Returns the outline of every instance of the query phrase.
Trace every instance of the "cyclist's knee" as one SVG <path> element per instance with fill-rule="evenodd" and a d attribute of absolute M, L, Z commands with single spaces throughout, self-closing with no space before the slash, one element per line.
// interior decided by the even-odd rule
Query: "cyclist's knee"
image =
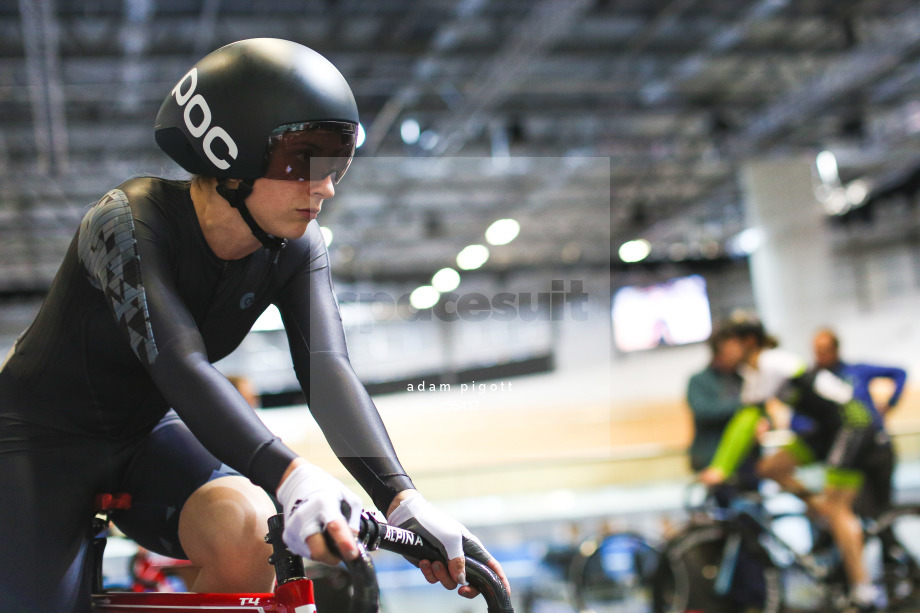
<path fill-rule="evenodd" d="M 848 511 L 853 514 L 854 503 L 859 490 L 854 489 L 829 487 L 825 486 L 823 494 L 823 498 L 826 506 L 831 511 Z"/>
<path fill-rule="evenodd" d="M 222 576 L 232 583 L 248 584 L 253 576 L 270 575 L 272 568 L 265 563 L 271 549 L 263 540 L 267 527 L 267 518 L 276 512 L 274 506 L 264 491 L 254 485 L 248 479 L 238 476 L 228 476 L 207 483 L 194 492 L 183 507 L 179 522 L 179 535 L 182 546 L 191 561 L 202 568 L 219 568 Z"/>
<path fill-rule="evenodd" d="M 763 458 L 758 461 L 756 468 L 756 472 L 760 477 L 777 481 L 787 478 L 793 475 L 796 465 L 795 459 L 781 450 L 780 452 Z"/>

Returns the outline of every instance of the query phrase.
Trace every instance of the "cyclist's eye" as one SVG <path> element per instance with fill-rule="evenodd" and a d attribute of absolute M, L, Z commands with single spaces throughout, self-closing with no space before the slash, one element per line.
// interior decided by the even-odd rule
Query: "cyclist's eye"
<path fill-rule="evenodd" d="M 300 160 L 308 160 L 313 157 L 318 157 L 323 155 L 314 148 L 307 148 L 299 150 L 295 153 L 295 157 Z"/>

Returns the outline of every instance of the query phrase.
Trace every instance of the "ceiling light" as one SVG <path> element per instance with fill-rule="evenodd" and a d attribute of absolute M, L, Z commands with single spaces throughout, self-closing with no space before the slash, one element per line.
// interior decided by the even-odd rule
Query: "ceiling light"
<path fill-rule="evenodd" d="M 869 194 L 869 184 L 864 180 L 858 179 L 849 183 L 846 188 L 846 197 L 849 203 L 854 206 L 858 206 L 864 204 Z"/>
<path fill-rule="evenodd" d="M 671 244 L 668 248 L 668 256 L 672 261 L 677 262 L 685 260 L 688 254 L 688 249 L 686 244 L 679 242 Z"/>
<path fill-rule="evenodd" d="M 431 285 L 417 287 L 410 295 L 410 305 L 417 310 L 427 309 L 436 305 L 440 297 L 440 293 Z"/>
<path fill-rule="evenodd" d="M 485 236 L 487 242 L 493 245 L 504 245 L 511 242 L 519 233 L 520 229 L 520 225 L 515 219 L 501 219 L 492 223 L 486 231 Z"/>
<path fill-rule="evenodd" d="M 816 164 L 819 175 L 822 181 L 827 184 L 834 184 L 839 183 L 839 176 L 838 167 L 835 155 L 829 151 L 823 151 L 816 156 Z"/>
<path fill-rule="evenodd" d="M 463 270 L 471 270 L 479 268 L 489 259 L 489 251 L 487 247 L 478 244 L 474 244 L 466 247 L 459 253 L 456 259 L 458 267 Z"/>
<path fill-rule="evenodd" d="M 752 254 L 762 246 L 765 238 L 763 230 L 755 227 L 746 229 L 734 236 L 729 242 L 729 248 L 732 253 L 739 256 L 746 256 Z"/>
<path fill-rule="evenodd" d="M 460 281 L 460 274 L 452 268 L 447 267 L 440 270 L 432 277 L 432 286 L 441 293 L 448 292 L 456 289 L 459 285 Z"/>
<path fill-rule="evenodd" d="M 400 129 L 400 134 L 404 143 L 408 145 L 412 145 L 418 142 L 421 133 L 418 121 L 412 118 L 408 118 L 402 122 Z"/>
<path fill-rule="evenodd" d="M 847 195 L 847 191 L 843 188 L 839 187 L 830 191 L 827 198 L 823 202 L 826 213 L 833 215 L 843 215 L 852 207 Z"/>
<path fill-rule="evenodd" d="M 439 141 L 438 134 L 431 130 L 426 130 L 419 136 L 419 145 L 423 150 L 429 151 L 435 148 Z"/>
<path fill-rule="evenodd" d="M 333 231 L 325 226 L 320 226 L 320 230 L 325 242 L 325 245 L 328 247 L 331 243 L 333 239 Z"/>
<path fill-rule="evenodd" d="M 572 264 L 578 261 L 582 253 L 581 245 L 575 241 L 571 241 L 566 243 L 561 252 L 561 258 L 564 263 L 568 264 Z"/>
<path fill-rule="evenodd" d="M 627 242 L 621 245 L 618 251 L 619 256 L 622 261 L 627 263 L 638 262 L 644 259 L 650 254 L 651 246 L 647 240 L 643 239 L 640 239 Z"/>
<path fill-rule="evenodd" d="M 820 203 L 825 201 L 830 197 L 831 191 L 835 188 L 822 182 L 816 186 L 815 185 L 814 192 L 815 197 Z"/>
<path fill-rule="evenodd" d="M 705 241 L 701 247 L 701 252 L 704 257 L 708 259 L 713 259 L 717 258 L 720 252 L 720 247 L 718 242 L 714 240 Z"/>

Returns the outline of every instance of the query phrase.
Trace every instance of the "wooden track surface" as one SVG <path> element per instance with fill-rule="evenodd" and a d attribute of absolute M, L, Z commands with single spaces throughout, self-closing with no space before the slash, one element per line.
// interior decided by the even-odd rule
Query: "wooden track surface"
<path fill-rule="evenodd" d="M 566 407 L 510 404 L 506 407 L 488 404 L 433 408 L 424 404 L 399 403 L 399 410 L 383 402 L 380 410 L 402 462 L 418 484 L 431 498 L 457 498 L 467 496 L 540 491 L 549 488 L 589 488 L 624 482 L 639 482 L 688 476 L 688 467 L 683 451 L 693 436 L 691 416 L 683 401 L 644 403 L 619 403 L 587 402 Z M 920 456 L 920 389 L 907 389 L 901 404 L 887 422 L 892 433 L 915 433 L 896 440 L 910 457 Z M 294 439 L 284 438 L 300 453 L 355 486 L 333 455 L 312 420 Z"/>

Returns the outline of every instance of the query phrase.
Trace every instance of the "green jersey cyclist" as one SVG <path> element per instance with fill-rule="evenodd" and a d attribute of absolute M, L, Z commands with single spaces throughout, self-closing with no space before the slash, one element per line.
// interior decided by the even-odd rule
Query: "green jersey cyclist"
<path fill-rule="evenodd" d="M 768 400 L 777 398 L 814 422 L 816 428 L 807 436 L 795 435 L 790 443 L 760 461 L 757 469 L 760 476 L 776 481 L 782 488 L 803 497 L 811 513 L 826 520 L 829 530 L 841 553 L 854 604 L 861 609 L 873 609 L 877 596 L 862 559 L 863 543 L 861 524 L 852 506 L 871 467 L 878 429 L 865 405 L 855 398 L 852 386 L 826 369 L 808 369 L 806 363 L 793 354 L 776 348 L 776 343 L 757 321 L 738 321 L 729 333 L 742 341 L 745 349 L 745 361 L 739 370 L 744 380 L 741 397 L 743 405 L 727 427 L 712 463 L 701 475 L 701 481 L 710 485 L 719 484 L 734 471 L 753 442 L 756 425 Z M 822 461 L 827 466 L 825 485 L 821 494 L 811 494 L 795 476 L 796 466 Z"/>

